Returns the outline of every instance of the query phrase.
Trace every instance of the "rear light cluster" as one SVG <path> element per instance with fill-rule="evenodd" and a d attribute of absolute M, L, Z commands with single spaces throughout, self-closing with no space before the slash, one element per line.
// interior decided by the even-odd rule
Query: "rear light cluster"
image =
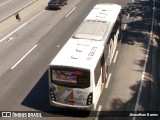
<path fill-rule="evenodd" d="M 93 93 L 90 93 L 87 98 L 87 102 L 86 105 L 91 105 L 93 100 Z"/>
<path fill-rule="evenodd" d="M 56 99 L 53 91 L 50 87 L 50 97 L 52 101 L 56 101 Z"/>

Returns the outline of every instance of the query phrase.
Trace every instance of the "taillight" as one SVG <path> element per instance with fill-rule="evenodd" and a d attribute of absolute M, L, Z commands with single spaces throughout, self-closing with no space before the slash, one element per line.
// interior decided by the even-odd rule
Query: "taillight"
<path fill-rule="evenodd" d="M 93 100 L 93 93 L 92 92 L 88 95 L 87 100 L 87 101 L 86 105 L 91 105 Z"/>
<path fill-rule="evenodd" d="M 56 98 L 52 89 L 50 87 L 50 97 L 52 101 L 56 101 Z"/>

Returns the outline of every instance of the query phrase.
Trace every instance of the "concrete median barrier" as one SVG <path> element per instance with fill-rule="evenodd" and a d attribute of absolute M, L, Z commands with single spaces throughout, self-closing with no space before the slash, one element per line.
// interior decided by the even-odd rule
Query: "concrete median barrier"
<path fill-rule="evenodd" d="M 28 5 L 14 13 L 6 18 L 5 18 L 1 21 L 0 22 L 0 33 L 2 33 L 6 30 L 15 25 L 22 20 L 26 19 L 26 18 L 34 13 L 44 6 L 46 6 L 48 2 L 47 0 L 36 0 L 34 1 Z"/>

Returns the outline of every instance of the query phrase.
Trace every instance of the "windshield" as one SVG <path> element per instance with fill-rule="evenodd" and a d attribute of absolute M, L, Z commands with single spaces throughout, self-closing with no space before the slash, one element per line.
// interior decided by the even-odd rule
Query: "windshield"
<path fill-rule="evenodd" d="M 90 72 L 89 70 L 81 69 L 72 68 L 66 67 L 59 67 L 55 66 L 53 67 L 52 65 L 51 70 L 51 80 L 52 82 L 60 85 L 60 84 L 69 86 L 70 84 L 72 87 L 81 86 L 79 85 L 84 85 L 89 86 L 90 82 Z"/>
<path fill-rule="evenodd" d="M 59 3 L 61 1 L 59 0 L 51 0 L 52 3 Z"/>

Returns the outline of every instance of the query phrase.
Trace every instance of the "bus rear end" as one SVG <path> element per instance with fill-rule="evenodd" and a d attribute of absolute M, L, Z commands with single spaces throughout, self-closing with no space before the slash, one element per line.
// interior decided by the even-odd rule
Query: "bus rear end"
<path fill-rule="evenodd" d="M 78 109 L 91 110 L 94 108 L 93 105 L 93 95 L 92 90 L 93 92 L 90 82 L 90 70 L 86 69 L 73 68 L 64 66 L 55 66 L 51 65 L 50 67 L 49 74 L 49 88 L 50 104 L 54 106 L 63 107 L 75 108 Z"/>

